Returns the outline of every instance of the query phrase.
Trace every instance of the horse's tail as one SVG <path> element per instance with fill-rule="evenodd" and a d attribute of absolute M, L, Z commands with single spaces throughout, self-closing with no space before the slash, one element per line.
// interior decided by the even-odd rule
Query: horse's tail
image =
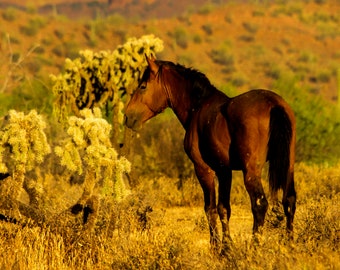
<path fill-rule="evenodd" d="M 295 125 L 287 112 L 284 107 L 280 106 L 276 106 L 271 109 L 270 116 L 270 126 L 268 148 L 267 159 L 269 162 L 269 184 L 272 192 L 276 194 L 279 189 L 283 189 L 284 193 L 286 192 L 288 187 L 291 185 L 291 181 L 294 181 L 293 177 L 289 171 L 292 162 L 294 162 L 294 153 L 290 153 L 294 150 L 294 140 L 295 132 L 293 124 Z"/>

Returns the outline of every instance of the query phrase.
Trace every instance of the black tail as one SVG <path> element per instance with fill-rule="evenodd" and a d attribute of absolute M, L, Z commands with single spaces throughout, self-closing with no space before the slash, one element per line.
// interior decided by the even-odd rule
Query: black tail
<path fill-rule="evenodd" d="M 272 192 L 276 192 L 280 189 L 286 190 L 289 175 L 290 157 L 290 152 L 293 133 L 292 124 L 290 120 L 288 115 L 283 107 L 277 106 L 272 109 L 270 113 L 270 133 L 269 137 L 267 159 L 269 162 L 269 181 L 270 187 Z"/>

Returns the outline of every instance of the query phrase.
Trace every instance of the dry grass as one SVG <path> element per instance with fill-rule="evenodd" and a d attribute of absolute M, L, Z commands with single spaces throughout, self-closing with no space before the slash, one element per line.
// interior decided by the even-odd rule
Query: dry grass
<path fill-rule="evenodd" d="M 144 179 L 126 200 L 119 203 L 104 201 L 102 205 L 102 211 L 99 217 L 94 231 L 86 231 L 81 224 L 81 218 L 68 215 L 53 216 L 53 221 L 40 227 L 33 225 L 23 227 L 5 222 L 0 222 L 0 254 L 0 269 L 224 269 L 228 267 L 242 269 L 339 269 L 340 263 L 338 254 L 340 238 L 339 203 L 340 195 L 340 169 L 335 167 L 328 168 L 298 164 L 296 175 L 298 194 L 298 206 L 296 215 L 294 241 L 288 241 L 285 236 L 284 226 L 273 229 L 268 224 L 261 237 L 254 239 L 251 234 L 252 218 L 240 175 L 236 173 L 232 191 L 232 214 L 230 225 L 234 246 L 228 258 L 219 257 L 211 253 L 209 246 L 208 228 L 202 206 L 200 187 L 190 180 L 186 181 L 182 191 L 178 191 L 178 180 L 166 178 Z M 59 186 L 51 176 L 45 182 L 47 196 L 54 194 L 49 201 L 49 210 L 53 212 L 53 205 L 55 200 L 54 211 L 59 212 L 63 204 L 65 209 L 77 199 L 79 187 L 58 180 Z M 188 203 L 192 195 L 193 201 Z"/>

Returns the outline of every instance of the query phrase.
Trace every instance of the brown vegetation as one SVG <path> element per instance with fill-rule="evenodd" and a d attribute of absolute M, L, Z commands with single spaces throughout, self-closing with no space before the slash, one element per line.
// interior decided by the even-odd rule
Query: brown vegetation
<path fill-rule="evenodd" d="M 285 226 L 274 227 L 268 222 L 262 236 L 254 239 L 251 234 L 252 221 L 249 201 L 243 186 L 241 175 L 236 173 L 232 190 L 232 215 L 230 225 L 234 246 L 228 258 L 215 257 L 209 250 L 209 238 L 206 220 L 203 209 L 201 189 L 195 179 L 187 179 L 179 190 L 178 178 L 161 177 L 153 178 L 143 178 L 127 199 L 113 205 L 105 201 L 100 214 L 94 232 L 89 232 L 83 229 L 80 220 L 70 216 L 57 216 L 52 223 L 41 226 L 30 225 L 23 227 L 9 223 L 1 222 L 0 266 L 5 269 L 179 269 L 224 269 L 230 266 L 242 269 L 337 269 L 340 265 L 338 255 L 340 235 L 339 210 L 339 169 L 313 166 L 297 165 L 296 181 L 299 197 L 295 225 L 294 240 L 288 241 L 285 237 Z M 58 212 L 60 206 L 72 205 L 80 190 L 79 186 L 71 186 L 65 181 L 46 175 L 45 182 L 46 208 Z"/>

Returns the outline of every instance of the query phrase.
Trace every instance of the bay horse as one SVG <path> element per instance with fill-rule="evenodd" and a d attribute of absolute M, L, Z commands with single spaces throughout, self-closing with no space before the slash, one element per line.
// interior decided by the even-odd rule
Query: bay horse
<path fill-rule="evenodd" d="M 184 141 L 184 149 L 194 165 L 195 172 L 203 190 L 204 196 L 204 209 L 208 220 L 210 231 L 210 241 L 213 247 L 218 247 L 220 241 L 218 236 L 217 221 L 218 215 L 222 224 L 222 244 L 226 245 L 230 241 L 229 228 L 229 220 L 231 215 L 230 194 L 232 179 L 232 170 L 242 170 L 244 177 L 244 183 L 250 198 L 253 217 L 253 232 L 257 233 L 264 224 L 268 204 L 261 181 L 261 172 L 265 163 L 269 161 L 269 181 L 271 193 L 274 200 L 278 200 L 277 195 L 279 188 L 283 190 L 282 202 L 286 219 L 286 227 L 288 232 L 293 232 L 293 222 L 296 205 L 296 193 L 294 185 L 295 135 L 295 119 L 293 111 L 283 98 L 269 90 L 252 90 L 232 98 L 215 88 L 204 74 L 194 69 L 170 62 L 147 57 L 148 65 L 136 90 L 133 94 L 125 110 L 125 123 L 130 129 L 139 130 L 146 121 L 162 112 L 167 106 L 172 109 L 186 131 Z M 216 200 L 215 175 L 218 180 L 218 204 Z"/>

